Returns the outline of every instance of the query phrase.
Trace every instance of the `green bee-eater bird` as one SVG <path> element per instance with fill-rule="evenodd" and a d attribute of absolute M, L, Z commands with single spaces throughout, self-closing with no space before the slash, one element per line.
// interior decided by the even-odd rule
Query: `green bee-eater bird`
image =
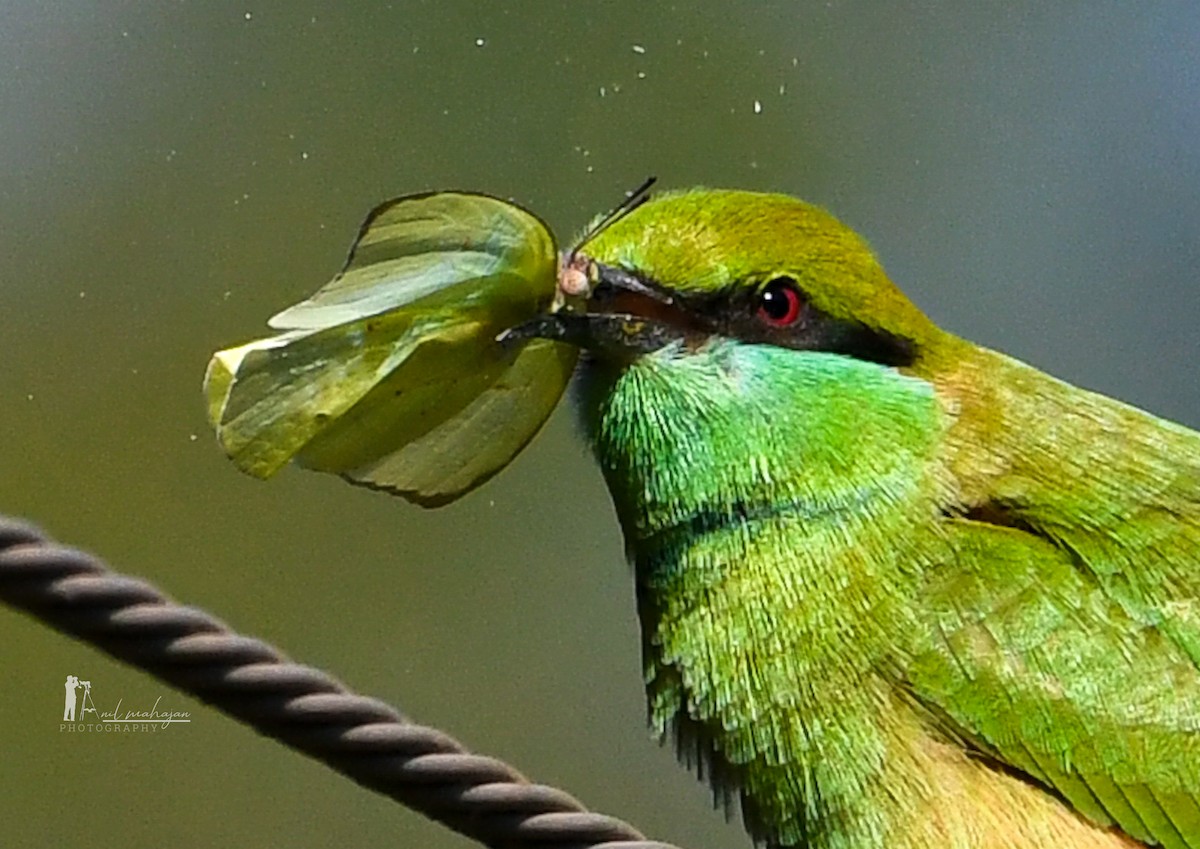
<path fill-rule="evenodd" d="M 568 341 L 588 351 L 580 391 L 584 420 L 612 496 L 635 570 L 651 721 L 727 796 L 739 795 L 750 833 L 771 845 L 840 849 L 952 847 L 1200 847 L 1200 434 L 1064 382 L 939 329 L 894 286 L 862 239 L 824 211 L 786 196 L 698 190 L 658 195 L 589 238 L 567 265 L 576 289 L 583 270 L 593 286 L 586 310 L 545 315 L 514 332 Z"/>

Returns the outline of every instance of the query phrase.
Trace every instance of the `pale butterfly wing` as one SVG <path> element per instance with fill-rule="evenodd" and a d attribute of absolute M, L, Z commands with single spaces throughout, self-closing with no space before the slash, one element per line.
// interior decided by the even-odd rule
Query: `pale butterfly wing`
<path fill-rule="evenodd" d="M 318 330 L 294 331 L 219 352 L 210 361 L 205 381 L 210 419 L 216 428 L 219 443 L 240 470 L 258 477 L 270 477 L 333 421 L 341 417 L 406 360 L 417 341 L 411 333 L 411 316 L 400 314 L 371 320 L 374 326 L 368 330 L 364 321 Z"/>
<path fill-rule="evenodd" d="M 576 351 L 571 347 L 543 340 L 533 340 L 487 384 L 474 383 L 469 391 L 457 391 L 455 402 L 470 399 L 453 414 L 435 422 L 428 416 L 407 420 L 425 424 L 420 435 L 412 435 L 413 427 L 403 440 L 390 436 L 396 450 L 358 464 L 341 473 L 352 482 L 400 494 L 427 507 L 447 503 L 487 480 L 508 464 L 536 434 L 556 406 L 575 366 Z M 337 429 L 331 428 L 296 458 L 304 467 L 342 471 L 341 463 L 328 464 L 329 450 L 334 444 L 356 454 L 357 448 Z M 426 394 L 445 392 L 445 384 L 428 384 L 416 392 L 416 410 L 428 410 Z"/>
<path fill-rule="evenodd" d="M 310 298 L 272 318 L 272 326 L 289 329 L 284 334 L 217 353 L 210 363 L 205 382 L 210 414 L 222 446 L 241 470 L 266 478 L 293 458 L 306 467 L 341 474 L 353 482 L 393 491 L 426 505 L 442 504 L 472 489 L 504 467 L 538 431 L 561 397 L 576 359 L 574 348 L 540 340 L 510 349 L 495 343 L 496 334 L 547 309 L 555 294 L 557 262 L 553 240 L 543 224 L 526 211 L 488 196 L 448 193 L 403 198 L 380 206 L 366 221 L 344 272 Z"/>
<path fill-rule="evenodd" d="M 298 329 L 327 326 L 386 312 L 423 299 L 426 310 L 436 306 L 440 294 L 445 301 L 483 296 L 481 292 L 451 293 L 446 290 L 500 273 L 510 275 L 515 286 L 523 282 L 522 291 L 510 294 L 541 302 L 547 295 L 546 287 L 554 285 L 557 261 L 553 239 L 545 225 L 530 213 L 499 199 L 477 194 L 444 192 L 400 198 L 384 203 L 371 212 L 364 223 L 341 273 L 309 298 L 273 316 L 268 325 L 277 329 Z"/>

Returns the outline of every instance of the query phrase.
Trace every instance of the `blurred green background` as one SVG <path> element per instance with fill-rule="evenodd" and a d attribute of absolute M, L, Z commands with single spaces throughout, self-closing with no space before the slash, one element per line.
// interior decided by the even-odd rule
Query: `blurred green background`
<path fill-rule="evenodd" d="M 604 486 L 580 439 L 568 404 L 514 466 L 461 503 L 431 512 L 312 473 L 290 470 L 267 484 L 239 475 L 216 448 L 203 416 L 199 382 L 211 351 L 263 333 L 267 316 L 318 288 L 337 270 L 362 217 L 382 198 L 419 190 L 466 187 L 513 198 L 544 216 L 565 239 L 651 172 L 666 186 L 711 185 L 788 191 L 827 206 L 869 237 L 894 277 L 937 321 L 966 336 L 1194 427 L 1199 425 L 1200 241 L 1200 7 L 1193 3 L 709 3 L 705 4 L 430 2 L 360 3 L 15 2 L 0 5 L 0 511 L 30 517 L 64 540 L 80 545 L 371 693 L 658 837 L 695 849 L 749 846 L 738 824 L 726 825 L 705 790 L 644 732 L 638 638 L 629 575 Z M 175 693 L 7 610 L 0 610 L 0 841 L 6 846 L 464 846 L 472 845 Z M 89 678 L 99 707 L 149 705 L 193 711 L 193 723 L 152 734 L 60 734 L 64 676 Z"/>

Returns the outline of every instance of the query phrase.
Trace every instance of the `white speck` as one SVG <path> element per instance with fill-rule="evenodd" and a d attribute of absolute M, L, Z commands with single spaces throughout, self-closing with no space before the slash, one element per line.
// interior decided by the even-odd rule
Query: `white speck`
<path fill-rule="evenodd" d="M 599 88 L 599 95 L 601 98 L 605 97 L 607 92 L 606 87 L 602 85 Z"/>
<path fill-rule="evenodd" d="M 84 291 L 80 291 L 79 294 L 79 298 L 82 299 L 86 298 L 86 292 Z"/>
<path fill-rule="evenodd" d="M 762 113 L 762 105 L 759 100 L 755 100 L 753 108 L 756 115 Z"/>
<path fill-rule="evenodd" d="M 640 55 L 643 55 L 647 52 L 644 46 L 635 43 L 632 47 L 633 52 Z"/>
<path fill-rule="evenodd" d="M 307 160 L 309 158 L 309 154 L 306 150 L 301 152 L 301 157 L 303 160 Z"/>
<path fill-rule="evenodd" d="M 475 40 L 475 46 L 481 47 L 485 45 L 485 39 L 481 37 L 477 37 Z"/>
<path fill-rule="evenodd" d="M 637 78 L 640 79 L 644 79 L 647 77 L 646 76 L 645 72 L 638 72 L 637 74 Z"/>
<path fill-rule="evenodd" d="M 197 441 L 199 437 L 198 436 L 197 434 L 193 433 L 189 435 L 189 440 L 193 442 Z"/>
<path fill-rule="evenodd" d="M 594 169 L 593 166 L 590 165 L 586 167 L 585 171 L 588 173 L 593 173 Z"/>
<path fill-rule="evenodd" d="M 27 397 L 27 401 L 32 401 L 34 400 L 34 396 L 31 392 L 31 394 L 27 394 L 26 399 Z"/>
<path fill-rule="evenodd" d="M 244 16 L 245 20 L 250 21 L 252 18 L 252 13 L 248 11 L 247 11 Z"/>
<path fill-rule="evenodd" d="M 786 91 L 786 87 L 785 84 L 781 84 L 779 87 L 778 91 L 780 95 L 784 95 Z"/>

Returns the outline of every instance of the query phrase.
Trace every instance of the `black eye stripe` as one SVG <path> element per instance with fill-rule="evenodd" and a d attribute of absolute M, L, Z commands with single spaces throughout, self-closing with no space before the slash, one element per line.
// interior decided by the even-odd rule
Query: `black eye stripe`
<path fill-rule="evenodd" d="M 768 344 L 798 350 L 826 351 L 894 367 L 909 366 L 917 356 L 912 341 L 867 326 L 855 321 L 831 317 L 812 304 L 811 299 L 795 279 L 784 275 L 777 275 L 762 281 L 746 281 L 709 294 L 688 297 L 682 305 L 695 314 L 715 333 L 755 344 Z M 762 316 L 763 296 L 772 285 L 778 291 L 785 286 L 792 288 L 799 298 L 800 311 L 793 321 L 768 321 Z"/>
<path fill-rule="evenodd" d="M 703 292 L 676 288 L 632 268 L 621 270 L 661 296 L 663 302 L 688 315 L 688 324 L 695 332 L 716 334 L 755 344 L 768 344 L 795 350 L 826 351 L 894 367 L 910 366 L 917 357 L 916 347 L 911 340 L 850 320 L 832 317 L 815 306 L 808 294 L 796 279 L 786 274 L 760 276 Z M 764 289 L 777 281 L 791 285 L 800 298 L 801 312 L 797 320 L 786 326 L 772 326 L 759 315 Z"/>

